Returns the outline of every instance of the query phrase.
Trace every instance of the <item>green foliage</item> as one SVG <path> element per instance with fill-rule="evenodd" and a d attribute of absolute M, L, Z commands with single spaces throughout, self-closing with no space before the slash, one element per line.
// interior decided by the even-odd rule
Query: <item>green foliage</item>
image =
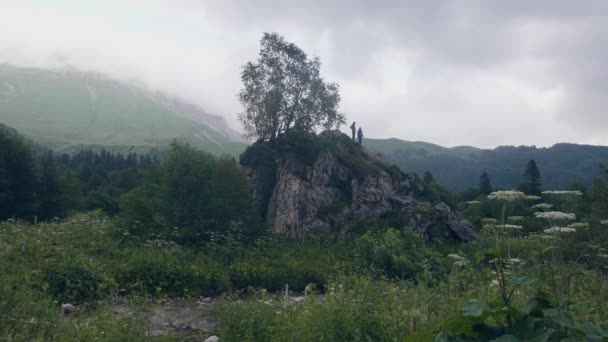
<path fill-rule="evenodd" d="M 14 131 L 3 125 L 0 125 L 0 219 L 5 219 L 11 217 L 33 219 L 36 203 L 36 194 L 37 180 L 35 160 L 30 148 L 21 136 Z"/>
<path fill-rule="evenodd" d="M 428 170 L 424 172 L 424 176 L 423 179 L 424 183 L 428 184 L 432 184 L 430 183 L 435 182 L 435 180 L 430 171 L 429 172 Z"/>
<path fill-rule="evenodd" d="M 440 184 L 436 182 L 431 183 L 426 185 L 424 191 L 418 198 L 429 202 L 434 205 L 438 203 L 443 202 L 454 208 L 458 208 L 458 200 L 455 194 Z"/>
<path fill-rule="evenodd" d="M 372 280 L 368 278 L 341 278 L 328 284 L 326 295 L 322 298 L 318 298 L 313 295 L 306 296 L 302 302 L 285 304 L 283 300 L 263 293 L 258 297 L 243 303 L 235 302 L 228 302 L 220 309 L 220 337 L 226 341 L 283 341 L 287 340 L 308 341 L 401 341 L 406 336 L 410 337 L 408 341 L 430 341 L 433 335 L 424 330 L 438 323 L 432 312 L 442 303 L 424 287 L 417 287 L 404 283 L 394 283 Z"/>
<path fill-rule="evenodd" d="M 479 186 L 479 193 L 482 195 L 486 196 L 490 194 L 493 190 L 490 179 L 489 175 L 484 171 L 481 175 L 480 177 Z"/>
<path fill-rule="evenodd" d="M 461 191 L 465 189 L 479 186 L 479 175 L 485 171 L 492 177 L 492 184 L 495 189 L 512 189 L 521 181 L 522 171 L 521 167 L 532 159 L 542 166 L 543 185 L 546 190 L 564 189 L 570 184 L 577 181 L 589 187 L 593 185 L 593 180 L 599 173 L 599 163 L 608 164 L 608 147 L 570 144 L 559 144 L 546 148 L 538 148 L 531 146 L 502 146 L 491 150 L 464 146 L 448 148 L 423 142 L 413 142 L 396 139 L 366 139 L 366 146 L 381 153 L 390 161 L 396 164 L 405 172 L 414 172 L 422 175 L 426 170 L 430 171 L 438 182 L 453 190 Z"/>
<path fill-rule="evenodd" d="M 603 220 L 608 218 L 608 168 L 602 166 L 601 169 L 600 176 L 596 178 L 594 185 L 593 192 L 593 215 L 598 219 Z"/>
<path fill-rule="evenodd" d="M 220 265 L 214 262 L 207 257 L 195 257 L 189 254 L 180 255 L 160 253 L 150 250 L 136 251 L 128 256 L 127 262 L 118 269 L 116 275 L 117 283 L 133 293 L 160 295 L 165 294 L 172 296 L 199 295 L 216 295 L 227 291 L 231 288 L 230 281 Z"/>
<path fill-rule="evenodd" d="M 531 160 L 527 163 L 525 171 L 523 175 L 523 182 L 518 185 L 518 189 L 526 194 L 530 195 L 541 196 L 541 176 L 535 160 Z"/>
<path fill-rule="evenodd" d="M 282 289 L 287 283 L 292 290 L 303 290 L 309 284 L 314 284 L 321 288 L 328 281 L 334 270 L 334 265 L 340 246 L 325 246 L 313 240 L 306 240 L 296 243 L 277 237 L 257 241 L 255 248 L 249 249 L 233 261 L 229 266 L 230 277 L 236 288 L 246 288 L 250 286 L 275 291 Z M 334 250 L 324 250 L 329 247 Z"/>
<path fill-rule="evenodd" d="M 608 333 L 592 323 L 583 323 L 577 322 L 570 312 L 559 310 L 551 301 L 550 296 L 540 291 L 537 296 L 529 298 L 525 305 L 518 309 L 502 307 L 491 303 L 486 303 L 475 300 L 471 300 L 462 307 L 461 313 L 448 324 L 447 331 L 437 336 L 435 341 L 530 341 L 544 341 L 563 340 L 568 337 L 574 340 L 603 341 L 608 338 Z M 507 327 L 500 327 L 507 312 L 516 319 Z M 529 279 L 519 285 L 532 284 Z"/>
<path fill-rule="evenodd" d="M 441 270 L 445 271 L 438 254 L 426 245 L 422 237 L 408 229 L 399 230 L 391 229 L 365 234 L 357 241 L 357 264 L 360 269 L 367 270 L 373 275 L 386 277 L 396 279 L 423 280 L 422 278 L 430 272 L 434 272 L 439 275 Z"/>
<path fill-rule="evenodd" d="M 50 292 L 55 299 L 63 303 L 80 303 L 93 300 L 101 297 L 100 289 L 101 277 L 85 265 L 65 262 L 54 266 L 47 271 L 46 280 L 48 283 Z"/>
<path fill-rule="evenodd" d="M 243 68 L 241 75 L 243 86 L 239 94 L 239 99 L 244 108 L 244 112 L 239 116 L 247 135 L 260 141 L 270 140 L 274 141 L 280 135 L 291 131 L 304 132 L 311 132 L 320 127 L 330 129 L 344 123 L 345 119 L 343 114 L 338 112 L 340 98 L 338 85 L 334 83 L 327 83 L 320 75 L 320 62 L 318 58 L 309 60 L 307 55 L 293 43 L 289 43 L 276 33 L 265 33 L 261 41 L 261 49 L 257 63 L 248 62 Z"/>
<path fill-rule="evenodd" d="M 149 173 L 142 186 L 123 196 L 121 203 L 121 220 L 131 233 L 146 234 L 179 230 L 173 234 L 175 240 L 188 244 L 209 240 L 211 232 L 234 233 L 242 234 L 251 239 L 263 232 L 262 223 L 254 207 L 247 179 L 232 157 L 217 158 L 184 145 L 173 142 L 170 155 L 160 168 Z"/>

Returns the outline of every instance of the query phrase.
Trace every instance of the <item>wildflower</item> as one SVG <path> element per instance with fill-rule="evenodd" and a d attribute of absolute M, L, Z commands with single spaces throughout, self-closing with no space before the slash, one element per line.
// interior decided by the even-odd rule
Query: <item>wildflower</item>
<path fill-rule="evenodd" d="M 536 218 L 543 218 L 553 220 L 574 220 L 576 219 L 576 215 L 572 213 L 566 213 L 555 211 L 552 211 L 548 212 L 536 212 L 535 215 Z"/>
<path fill-rule="evenodd" d="M 520 263 L 524 261 L 523 260 L 518 258 L 511 258 L 507 260 L 508 262 L 516 264 L 516 263 Z"/>
<path fill-rule="evenodd" d="M 537 204 L 531 207 L 534 209 L 541 210 L 548 210 L 552 209 L 553 205 L 545 203 L 539 203 L 541 204 Z"/>
<path fill-rule="evenodd" d="M 523 226 L 519 225 L 505 224 L 500 226 L 506 229 L 523 229 Z"/>
<path fill-rule="evenodd" d="M 492 200 L 493 199 L 502 201 L 511 202 L 518 200 L 525 199 L 526 195 L 523 192 L 512 190 L 508 191 L 497 191 L 492 193 L 487 196 L 487 198 Z"/>
<path fill-rule="evenodd" d="M 596 256 L 603 258 L 607 258 L 608 260 L 608 254 L 599 254 Z"/>
<path fill-rule="evenodd" d="M 468 260 L 459 260 L 454 263 L 455 266 L 459 267 L 463 267 L 468 265 L 469 264 Z"/>
<path fill-rule="evenodd" d="M 498 222 L 496 219 L 492 218 L 484 218 L 480 221 L 483 223 L 490 224 L 494 224 Z"/>
<path fill-rule="evenodd" d="M 579 223 L 573 223 L 568 226 L 568 227 L 572 228 L 576 228 L 578 229 L 583 228 L 587 228 L 589 227 L 589 223 L 577 222 Z"/>
<path fill-rule="evenodd" d="M 547 195 L 569 195 L 582 196 L 582 192 L 578 191 L 543 191 L 542 194 Z"/>
<path fill-rule="evenodd" d="M 575 228 L 567 227 L 551 227 L 553 228 L 545 229 L 544 232 L 547 233 L 567 233 L 576 232 L 576 230 Z"/>
<path fill-rule="evenodd" d="M 535 200 L 539 200 L 542 199 L 538 196 L 530 195 L 526 195 L 525 198 L 526 200 L 537 201 Z"/>
<path fill-rule="evenodd" d="M 455 260 L 465 260 L 465 258 L 457 254 L 454 254 L 452 253 L 447 255 L 448 258 L 451 258 Z"/>
<path fill-rule="evenodd" d="M 474 201 L 470 201 L 464 202 L 468 205 L 476 205 L 481 204 L 481 201 L 473 200 Z"/>
<path fill-rule="evenodd" d="M 495 224 L 486 224 L 482 226 L 483 229 L 487 229 L 490 230 L 495 228 Z"/>
<path fill-rule="evenodd" d="M 608 225 L 608 219 L 604 220 L 603 219 L 600 223 L 603 225 Z"/>
<path fill-rule="evenodd" d="M 507 219 L 511 221 L 515 221 L 516 222 L 521 221 L 525 218 L 522 216 L 509 216 Z"/>

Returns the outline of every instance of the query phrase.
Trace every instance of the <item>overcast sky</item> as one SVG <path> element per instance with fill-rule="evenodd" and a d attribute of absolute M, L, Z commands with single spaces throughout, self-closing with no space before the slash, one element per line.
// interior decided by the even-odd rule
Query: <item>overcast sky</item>
<path fill-rule="evenodd" d="M 60 67 L 68 65 L 84 70 L 103 72 L 114 78 L 142 83 L 152 88 L 177 95 L 227 119 L 234 128 L 241 128 L 236 117 L 241 108 L 236 97 L 240 87 L 240 67 L 257 56 L 262 32 L 278 32 L 310 54 L 321 57 L 324 78 L 340 83 L 342 94 L 341 108 L 349 120 L 360 123 L 368 137 L 421 140 L 448 146 L 467 145 L 490 147 L 509 144 L 547 146 L 559 142 L 570 142 L 608 145 L 608 1 L 512 0 L 446 1 L 430 0 L 411 1 L 403 0 L 348 1 L 332 0 L 241 0 L 119 0 L 0 0 L 0 62 L 34 67 Z"/>

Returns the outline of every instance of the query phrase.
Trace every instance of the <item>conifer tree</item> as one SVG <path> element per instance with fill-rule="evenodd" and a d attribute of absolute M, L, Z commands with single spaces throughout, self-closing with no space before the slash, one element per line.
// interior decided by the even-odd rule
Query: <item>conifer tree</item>
<path fill-rule="evenodd" d="M 485 171 L 481 174 L 480 179 L 479 192 L 484 195 L 489 195 L 493 190 L 490 179 L 489 175 Z"/>
<path fill-rule="evenodd" d="M 541 195 L 541 175 L 536 163 L 535 160 L 530 160 L 527 165 L 524 174 L 524 180 L 521 186 L 521 190 L 523 190 L 526 194 L 531 195 L 537 195 L 537 196 Z"/>
<path fill-rule="evenodd" d="M 424 183 L 429 184 L 433 183 L 435 181 L 433 176 L 429 170 L 425 171 L 423 179 Z"/>

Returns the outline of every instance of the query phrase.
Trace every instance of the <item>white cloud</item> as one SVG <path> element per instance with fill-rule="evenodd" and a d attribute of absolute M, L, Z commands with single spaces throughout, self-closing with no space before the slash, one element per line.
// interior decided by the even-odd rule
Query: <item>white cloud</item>
<path fill-rule="evenodd" d="M 0 62 L 39 67 L 55 67 L 67 64 L 86 70 L 103 72 L 122 80 L 140 82 L 153 88 L 178 95 L 226 118 L 234 127 L 240 106 L 235 96 L 240 86 L 240 65 L 256 57 L 259 39 L 263 31 L 277 31 L 310 53 L 321 57 L 326 79 L 339 82 L 342 88 L 342 107 L 349 119 L 361 123 L 369 137 L 396 137 L 408 140 L 422 140 L 447 145 L 470 145 L 489 147 L 504 144 L 550 145 L 559 142 L 607 144 L 608 115 L 604 115 L 608 102 L 602 92 L 608 85 L 605 61 L 608 54 L 599 43 L 607 38 L 606 7 L 592 0 L 586 8 L 572 7 L 565 2 L 541 1 L 533 5 L 517 1 L 505 5 L 470 0 L 454 4 L 447 1 L 374 1 L 320 1 L 298 2 L 263 0 L 255 2 L 226 0 L 190 1 L 97 0 L 85 1 L 68 0 L 49 2 L 36 0 L 0 1 Z"/>

